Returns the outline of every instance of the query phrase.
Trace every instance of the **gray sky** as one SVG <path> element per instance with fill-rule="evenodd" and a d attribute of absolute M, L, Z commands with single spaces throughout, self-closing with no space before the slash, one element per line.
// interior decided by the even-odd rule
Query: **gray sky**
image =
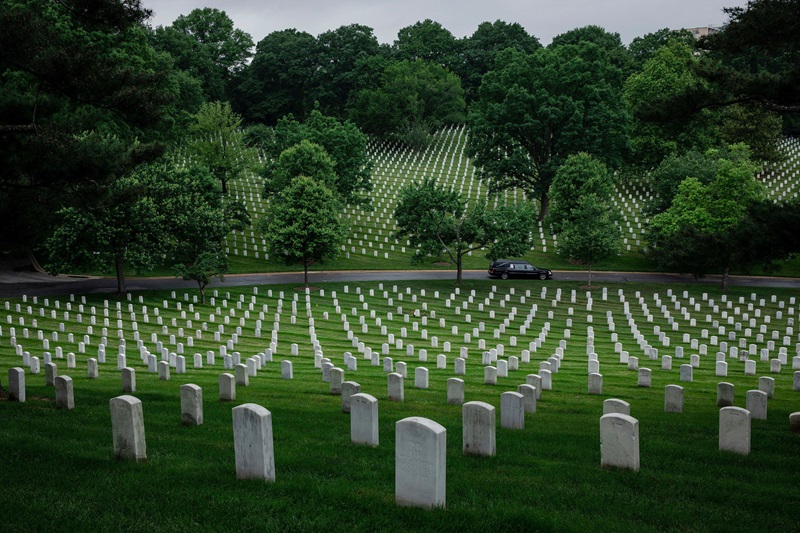
<path fill-rule="evenodd" d="M 557 35 L 578 27 L 594 24 L 621 35 L 622 41 L 627 44 L 634 38 L 665 27 L 673 29 L 722 24 L 728 19 L 722 11 L 723 7 L 744 6 L 745 0 L 464 0 L 460 1 L 412 0 L 233 0 L 226 1 L 159 0 L 143 0 L 144 7 L 154 10 L 151 25 L 170 25 L 180 14 L 187 14 L 196 8 L 212 7 L 226 12 L 236 26 L 250 34 L 256 44 L 270 32 L 291 28 L 317 35 L 344 25 L 356 23 L 372 27 L 379 42 L 392 44 L 399 29 L 425 19 L 431 19 L 440 23 L 458 38 L 471 35 L 481 22 L 500 20 L 519 23 L 546 46 Z"/>

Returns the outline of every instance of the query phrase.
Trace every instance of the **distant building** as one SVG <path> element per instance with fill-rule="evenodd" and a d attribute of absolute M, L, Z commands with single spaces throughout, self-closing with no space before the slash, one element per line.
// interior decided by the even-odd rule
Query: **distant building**
<path fill-rule="evenodd" d="M 717 25 L 713 26 L 709 25 L 710 26 L 691 28 L 686 28 L 687 31 L 691 32 L 694 38 L 697 39 L 718 33 L 724 29 L 724 26 Z"/>

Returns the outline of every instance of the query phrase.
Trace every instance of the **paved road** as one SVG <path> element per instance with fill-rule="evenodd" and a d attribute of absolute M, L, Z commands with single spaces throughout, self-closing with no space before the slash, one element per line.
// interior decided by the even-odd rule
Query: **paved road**
<path fill-rule="evenodd" d="M 47 296 L 71 294 L 110 293 L 116 290 L 115 278 L 52 276 L 36 273 L 22 273 L 3 271 L 0 275 L 0 297 Z M 383 271 L 325 271 L 309 273 L 309 283 L 375 281 L 455 280 L 455 271 L 405 270 Z M 593 282 L 638 283 L 657 283 L 720 284 L 720 276 L 710 276 L 696 281 L 692 276 L 665 273 L 593 272 Z M 264 273 L 260 274 L 239 274 L 226 276 L 224 282 L 214 281 L 209 287 L 241 286 L 246 285 L 291 283 L 302 284 L 303 273 Z M 170 277 L 160 278 L 128 278 L 127 289 L 132 291 L 161 289 L 195 289 L 197 284 Z M 765 288 L 800 288 L 800 279 L 745 276 L 732 276 L 730 283 L 737 286 Z M 558 281 L 588 281 L 588 271 L 554 271 L 554 279 Z M 471 270 L 463 272 L 463 278 L 469 280 L 490 279 L 485 270 Z"/>

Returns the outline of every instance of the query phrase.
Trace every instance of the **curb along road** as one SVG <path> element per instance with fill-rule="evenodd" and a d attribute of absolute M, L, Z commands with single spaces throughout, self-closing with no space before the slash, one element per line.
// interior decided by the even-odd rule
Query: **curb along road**
<path fill-rule="evenodd" d="M 4 273 L 0 278 L 0 297 L 41 296 L 99 293 L 112 293 L 116 291 L 116 278 L 94 277 L 81 278 L 63 276 L 55 277 L 44 274 L 36 276 L 28 275 L 16 276 L 12 273 Z M 455 270 L 381 270 L 377 271 L 327 271 L 309 272 L 309 283 L 372 281 L 396 281 L 455 280 Z M 697 280 L 690 276 L 670 273 L 604 272 L 592 272 L 592 283 L 635 283 L 692 284 L 719 285 L 720 276 L 710 276 Z M 250 285 L 283 284 L 303 284 L 303 272 L 283 272 L 279 273 L 236 274 L 225 276 L 225 281 L 214 280 L 207 288 L 214 288 Z M 197 289 L 196 283 L 170 277 L 154 278 L 130 278 L 126 280 L 127 291 L 180 289 L 187 290 Z M 747 276 L 730 276 L 730 286 L 768 288 L 800 288 L 800 279 Z M 532 280 L 532 284 L 588 280 L 588 271 L 554 271 L 553 280 L 544 282 Z M 464 270 L 463 280 L 491 280 L 485 270 Z M 503 284 L 502 280 L 496 279 L 497 284 Z"/>

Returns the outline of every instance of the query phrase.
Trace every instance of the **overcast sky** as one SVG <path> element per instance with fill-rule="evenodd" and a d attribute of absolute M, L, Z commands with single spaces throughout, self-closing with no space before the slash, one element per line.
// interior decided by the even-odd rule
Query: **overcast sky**
<path fill-rule="evenodd" d="M 317 35 L 344 25 L 356 23 L 370 26 L 381 43 L 393 43 L 399 29 L 426 19 L 437 21 L 459 38 L 471 35 L 481 22 L 500 20 L 519 23 L 544 45 L 549 44 L 553 37 L 572 29 L 592 24 L 619 34 L 626 45 L 634 38 L 667 27 L 674 29 L 723 24 L 728 19 L 722 11 L 723 7 L 744 6 L 745 0 L 464 0 L 460 1 L 412 0 L 232 0 L 225 1 L 160 0 L 143 0 L 144 7 L 154 10 L 151 25 L 170 25 L 180 14 L 187 14 L 196 8 L 212 7 L 226 12 L 236 26 L 250 34 L 256 44 L 270 32 L 291 28 Z"/>

